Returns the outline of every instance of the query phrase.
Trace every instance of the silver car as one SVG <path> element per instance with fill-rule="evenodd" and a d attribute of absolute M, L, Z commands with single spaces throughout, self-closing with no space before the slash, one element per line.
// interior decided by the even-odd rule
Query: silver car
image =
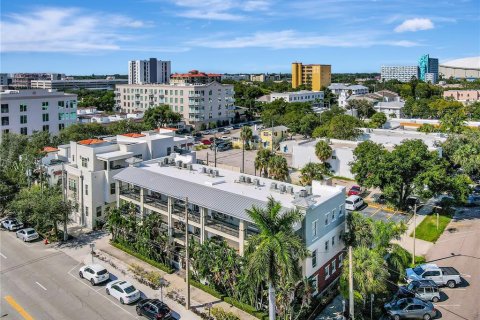
<path fill-rule="evenodd" d="M 389 304 L 385 305 L 385 309 L 390 317 L 395 320 L 406 319 L 418 319 L 429 320 L 433 319 L 436 315 L 436 310 L 431 302 L 427 302 L 417 298 L 403 298 Z"/>
<path fill-rule="evenodd" d="M 25 228 L 27 229 L 23 229 L 16 232 L 16 237 L 22 239 L 24 242 L 31 241 L 35 240 L 39 238 L 39 234 L 32 228 Z"/>

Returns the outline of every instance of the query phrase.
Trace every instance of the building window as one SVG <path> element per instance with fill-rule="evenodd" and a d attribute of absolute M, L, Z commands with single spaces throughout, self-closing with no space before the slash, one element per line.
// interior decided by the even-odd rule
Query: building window
<path fill-rule="evenodd" d="M 341 205 L 339 207 L 339 217 L 343 216 L 344 212 L 344 207 L 345 206 Z"/>
<path fill-rule="evenodd" d="M 28 134 L 27 127 L 23 127 L 21 128 L 20 129 L 20 133 L 23 135 L 27 135 Z"/>
<path fill-rule="evenodd" d="M 81 156 L 82 167 L 85 167 L 85 169 L 88 165 L 88 158 L 82 157 Z"/>
<path fill-rule="evenodd" d="M 1 120 L 2 126 L 8 126 L 9 124 L 9 117 L 2 117 Z"/>
<path fill-rule="evenodd" d="M 27 115 L 21 115 L 20 118 L 20 123 L 22 124 L 26 124 L 27 122 Z"/>
<path fill-rule="evenodd" d="M 332 273 L 335 273 L 336 269 L 336 262 L 334 259 L 332 262 Z"/>
<path fill-rule="evenodd" d="M 7 104 L 1 104 L 1 113 L 9 113 L 9 105 Z"/>
<path fill-rule="evenodd" d="M 327 252 L 329 247 L 329 241 L 327 241 L 329 240 L 325 241 L 325 252 Z"/>
<path fill-rule="evenodd" d="M 43 125 L 42 130 L 48 132 L 49 130 L 49 125 Z"/>
<path fill-rule="evenodd" d="M 85 195 L 88 195 L 88 186 L 89 185 L 85 184 Z"/>
<path fill-rule="evenodd" d="M 328 279 L 330 276 L 330 266 L 326 266 L 324 270 L 325 270 L 325 279 Z"/>
<path fill-rule="evenodd" d="M 10 130 L 8 129 L 4 129 L 3 128 L 2 133 L 6 134 L 10 132 Z"/>
<path fill-rule="evenodd" d="M 315 268 L 317 264 L 317 250 L 314 250 L 312 253 L 312 268 Z"/>
<path fill-rule="evenodd" d="M 340 254 L 338 260 L 339 258 L 339 266 L 340 268 L 343 264 L 343 253 Z"/>
<path fill-rule="evenodd" d="M 49 121 L 49 114 L 48 113 L 46 114 L 42 114 L 42 118 L 43 122 L 45 122 Z"/>
<path fill-rule="evenodd" d="M 334 221 L 335 219 L 335 209 L 332 210 L 332 215 L 331 220 Z"/>
<path fill-rule="evenodd" d="M 116 193 L 116 187 L 115 183 L 111 183 L 110 186 L 110 194 L 112 194 L 112 195 Z"/>
<path fill-rule="evenodd" d="M 333 236 L 331 240 L 331 242 L 332 248 L 335 244 L 335 236 Z"/>
<path fill-rule="evenodd" d="M 313 295 L 315 295 L 318 291 L 318 275 L 316 275 L 311 279 L 311 283 L 313 288 Z"/>
<path fill-rule="evenodd" d="M 85 216 L 88 216 L 89 214 L 89 210 L 88 206 L 85 206 Z"/>
<path fill-rule="evenodd" d="M 70 191 L 75 191 L 77 190 L 76 185 L 76 180 L 72 179 L 69 179 L 68 184 L 68 186 Z"/>
<path fill-rule="evenodd" d="M 318 220 L 316 220 L 312 222 L 312 237 L 317 237 L 317 226 Z"/>
<path fill-rule="evenodd" d="M 96 209 L 96 217 L 101 217 L 102 213 L 102 207 L 100 206 L 99 205 Z"/>
<path fill-rule="evenodd" d="M 65 128 L 65 124 L 63 123 L 61 123 L 57 126 L 59 127 L 59 131 L 64 129 Z"/>
<path fill-rule="evenodd" d="M 42 110 L 48 110 L 48 102 L 42 102 Z"/>
<path fill-rule="evenodd" d="M 65 106 L 65 102 L 63 101 L 58 101 L 58 106 L 59 108 L 63 108 Z M 68 108 L 68 105 L 67 106 Z"/>
<path fill-rule="evenodd" d="M 326 213 L 325 216 L 325 225 L 328 225 L 329 218 L 328 217 L 329 213 Z"/>
<path fill-rule="evenodd" d="M 26 112 L 27 110 L 27 105 L 23 104 L 20 104 L 20 112 Z"/>

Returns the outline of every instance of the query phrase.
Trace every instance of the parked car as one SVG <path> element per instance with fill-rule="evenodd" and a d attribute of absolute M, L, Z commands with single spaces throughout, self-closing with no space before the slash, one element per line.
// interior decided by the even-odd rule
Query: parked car
<path fill-rule="evenodd" d="M 455 268 L 451 267 L 439 267 L 435 264 L 422 264 L 414 268 L 410 268 L 406 269 L 407 282 L 410 282 L 416 280 L 433 280 L 438 286 L 445 285 L 451 288 L 455 287 L 461 283 L 461 278 L 459 272 Z"/>
<path fill-rule="evenodd" d="M 211 131 L 210 129 L 210 134 L 215 134 L 219 132 L 217 129 L 212 129 Z"/>
<path fill-rule="evenodd" d="M 134 302 L 140 299 L 141 295 L 140 296 L 140 291 L 136 289 L 133 285 L 126 281 L 122 280 L 117 280 L 111 282 L 107 284 L 106 289 L 106 293 L 119 300 L 121 304 L 129 304 Z"/>
<path fill-rule="evenodd" d="M 232 147 L 231 143 L 230 143 L 227 142 L 223 143 L 217 146 L 217 151 L 226 151 L 231 149 Z"/>
<path fill-rule="evenodd" d="M 225 129 L 223 128 L 218 128 L 217 132 L 221 133 L 225 131 Z"/>
<path fill-rule="evenodd" d="M 201 133 L 203 133 L 203 135 L 210 135 L 211 133 L 211 131 L 209 130 L 205 130 Z"/>
<path fill-rule="evenodd" d="M 476 185 L 473 189 L 473 193 L 476 194 L 480 194 L 480 184 Z"/>
<path fill-rule="evenodd" d="M 406 319 L 418 319 L 429 320 L 435 317 L 437 313 L 432 303 L 416 298 L 403 298 L 384 305 L 384 307 L 390 317 L 395 320 Z"/>
<path fill-rule="evenodd" d="M 201 143 L 208 146 L 212 144 L 212 142 L 208 139 L 204 139 L 200 141 L 202 142 Z"/>
<path fill-rule="evenodd" d="M 18 220 L 14 218 L 9 218 L 11 219 L 7 219 L 2 222 L 2 226 L 6 229 L 10 231 L 12 231 L 20 229 L 24 227 L 23 223 L 19 222 Z"/>
<path fill-rule="evenodd" d="M 386 203 L 386 199 L 384 195 L 379 193 L 377 193 L 373 195 L 372 198 L 374 202 L 380 204 L 384 204 Z"/>
<path fill-rule="evenodd" d="M 27 242 L 35 240 L 39 238 L 39 234 L 32 228 L 24 228 L 26 229 L 22 229 L 16 232 L 16 237 L 24 241 L 25 242 Z"/>
<path fill-rule="evenodd" d="M 239 129 L 243 126 L 239 124 L 235 124 L 234 126 L 233 124 L 233 129 Z"/>
<path fill-rule="evenodd" d="M 348 196 L 355 195 L 359 195 L 363 192 L 361 187 L 357 185 L 353 185 L 348 192 Z"/>
<path fill-rule="evenodd" d="M 348 197 L 345 202 L 345 209 L 348 210 L 353 211 L 363 206 L 364 202 L 362 198 L 357 195 L 352 195 Z"/>
<path fill-rule="evenodd" d="M 80 268 L 79 272 L 79 276 L 81 279 L 85 279 L 89 281 L 93 286 L 108 280 L 110 276 L 107 270 L 102 266 L 98 264 L 94 264 L 90 265 L 87 265 Z"/>
<path fill-rule="evenodd" d="M 148 319 L 156 320 L 157 319 L 165 319 L 171 316 L 171 310 L 166 304 L 161 301 L 157 299 L 144 299 L 139 302 L 136 307 L 136 311 L 138 316 L 144 316 Z"/>
<path fill-rule="evenodd" d="M 227 141 L 231 140 L 231 137 L 227 136 L 222 136 L 221 139 L 225 141 Z"/>
<path fill-rule="evenodd" d="M 440 299 L 440 291 L 437 285 L 434 281 L 430 280 L 419 280 L 417 281 L 411 281 L 408 285 L 399 287 L 399 289 L 396 294 L 397 299 L 410 297 L 411 298 L 415 297 L 427 301 L 438 302 Z"/>
<path fill-rule="evenodd" d="M 231 130 L 234 130 L 234 127 L 232 126 L 228 126 L 223 129 L 225 129 L 225 133 L 227 133 L 228 130 L 228 134 Z"/>
<path fill-rule="evenodd" d="M 475 206 L 480 205 L 480 194 L 470 194 L 467 198 L 466 204 L 470 206 Z"/>

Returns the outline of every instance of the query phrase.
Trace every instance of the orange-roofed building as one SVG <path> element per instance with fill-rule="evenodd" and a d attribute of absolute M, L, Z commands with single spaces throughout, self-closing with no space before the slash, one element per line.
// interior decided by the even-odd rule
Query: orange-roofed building
<path fill-rule="evenodd" d="M 176 73 L 171 76 L 171 84 L 205 84 L 216 81 L 217 82 L 221 82 L 221 74 L 208 73 L 200 72 L 197 70 L 192 70 L 187 73 Z"/>
<path fill-rule="evenodd" d="M 125 133 L 127 134 L 123 134 L 121 135 L 127 137 L 136 138 L 145 137 L 145 134 L 137 133 Z"/>
<path fill-rule="evenodd" d="M 47 146 L 43 148 L 43 151 L 48 153 L 53 152 L 59 151 L 59 149 L 54 147 Z"/>
<path fill-rule="evenodd" d="M 107 141 L 105 141 L 101 139 L 86 139 L 78 142 L 78 144 L 83 145 L 89 145 L 105 143 Z"/>

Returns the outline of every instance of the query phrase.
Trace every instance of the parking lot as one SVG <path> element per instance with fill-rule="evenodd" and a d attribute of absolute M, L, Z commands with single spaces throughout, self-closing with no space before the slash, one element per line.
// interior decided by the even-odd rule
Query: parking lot
<path fill-rule="evenodd" d="M 398 223 L 402 222 L 407 223 L 411 216 L 408 214 L 400 213 L 399 211 L 395 211 L 388 209 L 384 209 L 383 206 L 374 207 L 370 205 L 366 205 L 358 211 L 366 217 L 370 217 L 376 220 L 381 220 L 387 222 L 392 221 Z"/>

